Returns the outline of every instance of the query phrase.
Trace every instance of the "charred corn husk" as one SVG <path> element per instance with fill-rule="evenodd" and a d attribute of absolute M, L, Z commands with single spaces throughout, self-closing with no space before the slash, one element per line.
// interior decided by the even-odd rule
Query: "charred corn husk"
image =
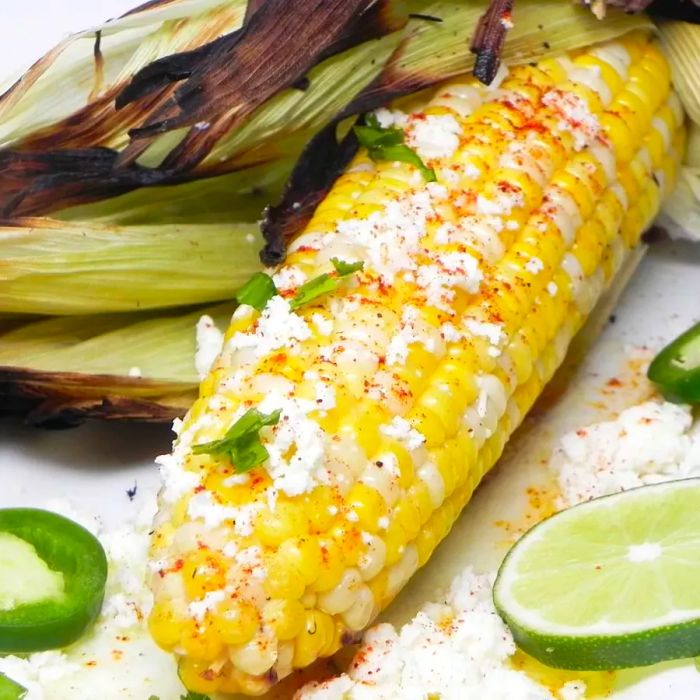
<path fill-rule="evenodd" d="M 278 679 L 353 640 L 395 596 L 443 538 L 566 353 L 567 347 L 606 285 L 657 212 L 662 195 L 672 186 L 683 141 L 682 110 L 670 87 L 669 68 L 655 41 L 639 32 L 616 41 L 511 70 L 498 85 L 485 88 L 466 78 L 440 87 L 428 101 L 378 113 L 381 123 L 393 122 L 438 179 L 431 183 L 411 164 L 373 161 L 362 150 L 328 195 L 274 277 L 278 291 L 260 312 L 243 304 L 234 315 L 223 349 L 180 431 L 172 454 L 160 459 L 164 481 L 152 552 L 154 603 L 149 626 L 156 641 L 179 657 L 181 678 L 189 689 L 208 694 L 263 693 Z M 251 408 L 280 421 L 259 431 L 269 459 L 243 474 L 229 458 L 193 452 L 193 446 L 219 439 Z M 340 281 L 336 290 L 292 311 L 299 286 L 333 269 L 331 261 L 364 262 L 364 268 Z"/>

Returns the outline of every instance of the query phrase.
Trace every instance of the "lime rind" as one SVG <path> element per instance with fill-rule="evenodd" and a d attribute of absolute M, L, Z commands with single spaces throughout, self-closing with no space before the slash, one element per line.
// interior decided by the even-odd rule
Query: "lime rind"
<path fill-rule="evenodd" d="M 649 665 L 664 660 L 700 656 L 700 566 L 700 479 L 695 478 L 647 486 L 580 504 L 535 526 L 512 548 L 502 564 L 494 589 L 494 604 L 510 628 L 519 647 L 549 666 L 579 670 L 604 670 Z"/>

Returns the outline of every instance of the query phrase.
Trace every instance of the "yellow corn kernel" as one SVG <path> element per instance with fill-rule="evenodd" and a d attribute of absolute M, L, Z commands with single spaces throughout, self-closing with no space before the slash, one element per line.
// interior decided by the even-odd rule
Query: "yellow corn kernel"
<path fill-rule="evenodd" d="M 333 539 L 327 537 L 319 538 L 319 544 L 321 559 L 318 574 L 310 589 L 315 592 L 323 592 L 331 589 L 339 582 L 344 572 L 345 564 L 343 553 L 339 546 Z"/>
<path fill-rule="evenodd" d="M 321 563 L 321 551 L 317 538 L 310 536 L 290 538 L 279 547 L 276 555 L 278 560 L 298 572 L 305 585 L 309 585 L 316 579 Z"/>
<path fill-rule="evenodd" d="M 186 623 L 181 631 L 180 641 L 179 645 L 188 657 L 201 661 L 210 662 L 220 656 L 224 648 L 224 643 L 219 635 L 215 626 L 210 624 L 206 621 L 200 624 L 193 620 Z"/>
<path fill-rule="evenodd" d="M 623 80 L 614 68 L 610 64 L 598 57 L 590 54 L 585 54 L 574 59 L 575 65 L 584 68 L 591 68 L 599 74 L 610 89 L 612 95 L 616 95 L 622 88 L 624 84 Z"/>
<path fill-rule="evenodd" d="M 253 604 L 244 600 L 228 599 L 222 606 L 214 622 L 218 634 L 223 642 L 228 645 L 238 645 L 246 643 L 253 637 L 259 626 L 259 618 L 257 610 Z"/>
<path fill-rule="evenodd" d="M 335 515 L 340 504 L 336 493 L 329 486 L 318 486 L 309 493 L 304 496 L 304 506 L 310 522 L 310 531 L 313 533 L 320 533 L 326 531 L 335 520 Z"/>
<path fill-rule="evenodd" d="M 359 481 L 353 485 L 347 497 L 347 501 L 349 509 L 356 514 L 358 525 L 364 530 L 370 532 L 377 532 L 379 528 L 378 520 L 386 514 L 387 508 L 385 500 L 377 490 Z"/>
<path fill-rule="evenodd" d="M 208 694 L 217 692 L 221 686 L 221 680 L 218 674 L 208 667 L 210 665 L 185 656 L 179 664 L 178 672 L 180 679 L 185 687 L 197 693 Z"/>
<path fill-rule="evenodd" d="M 406 497 L 395 504 L 392 514 L 392 518 L 396 522 L 397 526 L 404 534 L 407 541 L 412 541 L 417 535 L 420 529 L 420 512 L 417 506 Z"/>
<path fill-rule="evenodd" d="M 308 665 L 321 656 L 332 646 L 335 636 L 335 627 L 332 617 L 319 611 L 307 611 L 304 625 L 301 632 L 295 640 L 293 663 L 294 668 L 302 668 Z"/>
<path fill-rule="evenodd" d="M 171 649 L 179 642 L 181 634 L 181 622 L 178 616 L 176 616 L 168 603 L 164 601 L 157 601 L 152 610 L 148 622 L 149 632 L 157 644 L 167 649 Z"/>
<path fill-rule="evenodd" d="M 295 536 L 302 536 L 308 532 L 309 521 L 301 509 L 301 505 L 293 502 L 279 500 L 273 509 L 263 509 L 257 516 L 255 522 L 255 531 L 263 545 L 271 547 L 279 546 L 288 539 Z"/>
<path fill-rule="evenodd" d="M 271 600 L 264 605 L 263 612 L 263 618 L 264 622 L 272 627 L 277 638 L 281 640 L 287 640 L 292 639 L 302 630 L 305 620 L 305 613 L 303 605 L 299 601 L 293 600 Z"/>
<path fill-rule="evenodd" d="M 217 552 L 206 548 L 193 551 L 185 562 L 182 571 L 182 579 L 187 596 L 191 600 L 203 598 L 207 593 L 220 590 L 226 585 L 226 560 Z"/>
<path fill-rule="evenodd" d="M 270 557 L 267 563 L 266 570 L 266 577 L 264 583 L 265 592 L 272 598 L 299 599 L 303 595 L 305 588 L 304 580 L 301 574 L 295 567 L 290 565 L 288 560 L 277 552 Z"/>

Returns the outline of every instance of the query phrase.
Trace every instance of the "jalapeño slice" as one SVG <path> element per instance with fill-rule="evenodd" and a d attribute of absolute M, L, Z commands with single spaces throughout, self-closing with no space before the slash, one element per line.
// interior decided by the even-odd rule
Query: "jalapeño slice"
<path fill-rule="evenodd" d="M 679 402 L 695 404 L 700 402 L 700 323 L 697 323 L 667 346 L 655 357 L 650 366 L 648 372 L 649 379 L 654 382 L 668 399 Z"/>
<path fill-rule="evenodd" d="M 79 639 L 97 618 L 103 601 L 107 572 L 107 559 L 101 544 L 91 533 L 73 521 L 52 512 L 30 508 L 0 509 L 0 653 L 24 653 L 64 647 Z"/>

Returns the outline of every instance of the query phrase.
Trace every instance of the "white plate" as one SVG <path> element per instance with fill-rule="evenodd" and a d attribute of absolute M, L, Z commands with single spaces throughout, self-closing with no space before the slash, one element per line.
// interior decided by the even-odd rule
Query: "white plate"
<path fill-rule="evenodd" d="M 475 496 L 450 537 L 451 544 L 440 548 L 429 566 L 440 571 L 446 584 L 456 570 L 470 562 L 480 569 L 493 568 L 503 554 L 504 533 L 493 522 L 522 520 L 525 487 L 543 476 L 539 460 L 560 433 L 600 417 L 601 408 L 590 405 L 605 380 L 623 370 L 626 344 L 657 348 L 700 318 L 700 246 L 667 243 L 650 251 L 616 310 L 616 323 L 610 323 L 567 390 L 545 416 L 529 422 L 502 463 Z M 81 509 L 99 514 L 107 527 L 133 518 L 137 507 L 126 493 L 136 485 L 143 491 L 156 489 L 157 475 L 151 459 L 169 448 L 170 434 L 166 426 L 108 425 L 95 424 L 63 432 L 46 432 L 29 428 L 12 419 L 0 422 L 0 507 L 42 505 L 54 498 L 69 499 Z M 3 75 L 23 68 L 68 32 L 80 29 L 132 7 L 134 0 L 28 0 L 0 9 L 0 83 Z M 678 700 L 696 700 L 700 695 L 700 675 L 688 661 L 622 674 L 616 697 L 628 700 L 656 700 L 670 696 Z M 413 613 L 416 600 L 427 600 L 434 596 L 435 576 L 427 577 L 423 571 L 409 584 L 408 595 L 401 595 L 386 617 L 399 622 Z M 617 399 L 620 405 L 636 400 L 632 389 Z M 606 410 L 613 410 L 616 404 L 607 397 Z M 455 540 L 464 543 L 458 552 L 454 546 Z M 91 700 L 78 693 L 75 700 Z"/>

